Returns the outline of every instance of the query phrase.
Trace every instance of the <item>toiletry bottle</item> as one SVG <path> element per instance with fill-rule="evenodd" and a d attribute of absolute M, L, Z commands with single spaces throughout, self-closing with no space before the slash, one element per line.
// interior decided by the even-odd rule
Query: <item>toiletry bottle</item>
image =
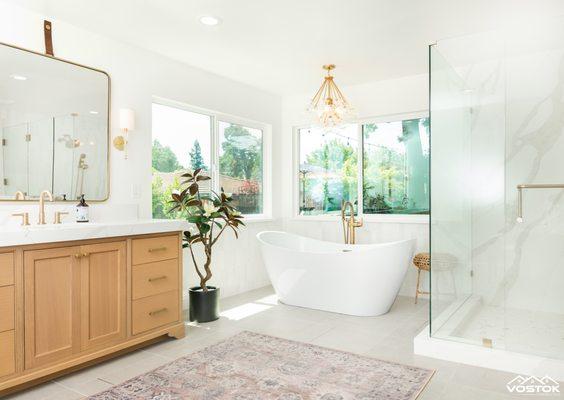
<path fill-rule="evenodd" d="M 82 194 L 80 198 L 80 202 L 79 203 L 76 207 L 76 222 L 82 223 L 83 222 L 89 222 L 89 207 L 86 203 L 84 196 L 84 194 Z"/>

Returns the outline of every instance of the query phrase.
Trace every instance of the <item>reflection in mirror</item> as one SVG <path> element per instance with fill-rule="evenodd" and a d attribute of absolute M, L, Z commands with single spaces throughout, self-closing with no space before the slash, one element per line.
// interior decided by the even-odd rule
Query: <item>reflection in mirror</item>
<path fill-rule="evenodd" d="M 74 201 L 83 193 L 89 201 L 102 201 L 108 198 L 108 157 L 109 77 L 103 72 L 32 52 L 0 44 L 0 132 L 2 147 L 0 154 L 0 200 L 12 200 L 17 191 L 23 192 L 27 199 L 37 199 L 42 190 L 48 190 L 53 193 L 56 199 Z"/>

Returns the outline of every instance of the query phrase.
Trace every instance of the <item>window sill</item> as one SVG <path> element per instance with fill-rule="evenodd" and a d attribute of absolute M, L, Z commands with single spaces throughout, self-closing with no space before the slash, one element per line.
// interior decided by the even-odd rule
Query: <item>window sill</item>
<path fill-rule="evenodd" d="M 391 223 L 414 224 L 429 224 L 429 215 L 377 215 L 365 214 L 361 217 L 365 224 L 380 223 Z M 336 215 L 317 215 L 315 216 L 296 216 L 292 218 L 293 221 L 308 222 L 341 222 L 340 216 Z"/>

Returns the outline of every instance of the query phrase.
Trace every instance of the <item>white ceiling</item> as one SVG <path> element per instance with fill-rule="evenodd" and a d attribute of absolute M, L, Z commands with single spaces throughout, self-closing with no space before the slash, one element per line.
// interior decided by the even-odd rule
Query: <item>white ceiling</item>
<path fill-rule="evenodd" d="M 139 46 L 191 65 L 279 94 L 288 94 L 314 91 L 320 83 L 322 74 L 321 64 L 336 63 L 336 83 L 348 85 L 427 72 L 427 45 L 439 39 L 493 29 L 508 21 L 521 20 L 526 21 L 540 16 L 564 13 L 564 1 L 560 0 L 95 0 L 7 0 L 12 3 L 105 35 Z M 223 21 L 213 28 L 200 24 L 198 18 L 203 15 L 214 15 Z"/>

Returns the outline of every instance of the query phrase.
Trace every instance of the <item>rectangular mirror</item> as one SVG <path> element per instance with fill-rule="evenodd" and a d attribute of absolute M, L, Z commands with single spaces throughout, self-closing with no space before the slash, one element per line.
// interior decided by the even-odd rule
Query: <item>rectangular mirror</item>
<path fill-rule="evenodd" d="M 88 201 L 105 201 L 109 195 L 109 132 L 110 78 L 105 72 L 16 47 L 0 43 L 0 137 L 2 146 L 0 150 L 0 200 L 13 200 L 17 191 L 23 192 L 28 200 L 37 199 L 42 190 L 49 190 L 58 201 L 74 201 L 83 193 Z"/>

